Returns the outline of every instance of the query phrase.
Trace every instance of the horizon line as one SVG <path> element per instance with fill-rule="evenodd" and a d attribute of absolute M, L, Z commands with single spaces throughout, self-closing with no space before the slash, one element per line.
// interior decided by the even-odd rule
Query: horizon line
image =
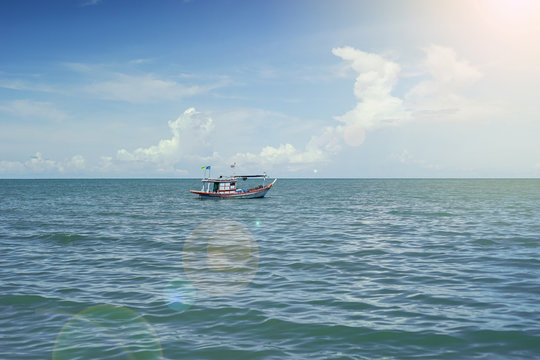
<path fill-rule="evenodd" d="M 271 178 L 285 180 L 540 180 L 540 177 L 278 177 L 268 176 Z M 22 177 L 16 177 L 8 178 L 0 178 L 0 180 L 198 180 L 203 179 L 200 177 L 33 177 L 24 178 Z"/>

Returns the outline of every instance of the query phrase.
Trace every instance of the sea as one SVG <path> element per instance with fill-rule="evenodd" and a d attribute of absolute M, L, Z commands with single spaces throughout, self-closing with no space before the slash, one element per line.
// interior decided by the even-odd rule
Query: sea
<path fill-rule="evenodd" d="M 199 179 L 109 179 L 9 180 L 0 180 L 0 359 L 467 359 L 540 359 L 540 179 L 279 179 L 264 199 L 200 200 L 188 190 L 201 188 Z"/>

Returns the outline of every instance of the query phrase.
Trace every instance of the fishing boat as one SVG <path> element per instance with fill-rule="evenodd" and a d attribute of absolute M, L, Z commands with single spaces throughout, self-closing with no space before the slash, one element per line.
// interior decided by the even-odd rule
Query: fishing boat
<path fill-rule="evenodd" d="M 201 199 L 224 199 L 239 198 L 243 199 L 252 198 L 261 198 L 265 196 L 267 192 L 271 189 L 277 180 L 276 178 L 270 183 L 266 185 L 266 180 L 270 178 L 265 174 L 261 175 L 237 175 L 225 177 L 221 176 L 218 178 L 202 178 L 202 188 L 200 191 L 194 190 L 190 190 L 191 193 L 199 195 Z M 237 184 L 239 180 L 245 181 L 252 178 L 262 178 L 263 182 L 262 184 L 252 188 L 244 189 L 237 187 Z"/>

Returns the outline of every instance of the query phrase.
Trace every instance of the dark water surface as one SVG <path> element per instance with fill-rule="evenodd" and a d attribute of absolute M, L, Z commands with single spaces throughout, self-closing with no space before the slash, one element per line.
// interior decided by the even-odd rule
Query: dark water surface
<path fill-rule="evenodd" d="M 540 359 L 540 180 L 332 180 L 279 180 L 265 199 L 201 201 L 187 191 L 199 188 L 199 180 L 0 180 L 0 359 L 440 359 Z"/>

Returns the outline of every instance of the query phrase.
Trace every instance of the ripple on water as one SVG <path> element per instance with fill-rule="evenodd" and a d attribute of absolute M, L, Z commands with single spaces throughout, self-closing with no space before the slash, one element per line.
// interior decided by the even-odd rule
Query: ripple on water
<path fill-rule="evenodd" d="M 246 201 L 198 201 L 186 190 L 200 186 L 197 180 L 0 180 L 0 359 L 66 358 L 261 359 L 391 359 L 414 358 L 443 359 L 481 359 L 536 358 L 540 352 L 540 309 L 538 303 L 540 223 L 540 180 L 345 180 L 280 180 L 266 199 Z M 219 281 L 221 291 L 201 291 L 202 277 Z M 247 244 L 256 244 L 256 265 L 248 262 L 255 249 Z"/>

